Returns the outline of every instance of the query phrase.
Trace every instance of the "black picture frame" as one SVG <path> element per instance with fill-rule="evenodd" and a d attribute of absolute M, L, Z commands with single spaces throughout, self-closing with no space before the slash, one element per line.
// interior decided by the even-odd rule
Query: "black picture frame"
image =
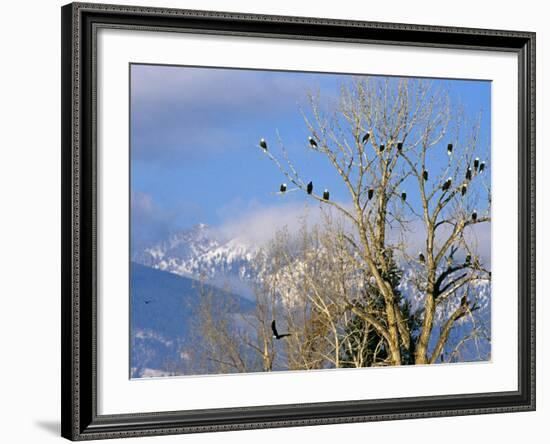
<path fill-rule="evenodd" d="M 128 437 L 259 428 L 279 427 L 523 411 L 535 410 L 535 33 L 525 32 L 295 17 L 275 16 L 79 3 L 73 3 L 62 7 L 62 89 L 62 332 L 62 437 L 76 440 Z M 97 211 L 96 188 L 97 166 L 96 161 L 95 40 L 98 27 L 171 31 L 363 43 L 368 43 L 511 52 L 517 54 L 519 70 L 519 135 L 518 140 L 519 174 L 518 191 L 519 195 L 518 342 L 518 391 L 356 401 L 144 413 L 140 414 L 97 415 L 96 345 L 96 223 Z"/>

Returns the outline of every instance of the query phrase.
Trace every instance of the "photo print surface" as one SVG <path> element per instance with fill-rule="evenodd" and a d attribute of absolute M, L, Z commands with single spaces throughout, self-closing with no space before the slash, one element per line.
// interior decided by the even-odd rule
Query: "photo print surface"
<path fill-rule="evenodd" d="M 130 378 L 417 365 L 448 365 L 491 360 L 491 81 L 132 64 L 130 68 Z"/>

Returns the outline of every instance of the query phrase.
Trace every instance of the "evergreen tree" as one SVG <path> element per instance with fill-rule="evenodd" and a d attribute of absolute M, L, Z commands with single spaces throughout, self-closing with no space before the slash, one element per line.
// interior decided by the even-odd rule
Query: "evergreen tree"
<path fill-rule="evenodd" d="M 383 339 L 371 325 L 361 316 L 353 314 L 344 329 L 344 337 L 348 339 L 343 344 L 343 367 L 355 367 L 357 362 L 362 362 L 362 366 L 367 367 L 377 363 L 385 361 L 388 357 L 388 351 Z M 403 273 L 395 261 L 391 250 L 386 250 L 384 255 L 385 267 L 378 266 L 379 272 L 384 280 L 389 283 L 395 296 L 395 302 L 401 309 L 404 320 L 407 324 L 411 337 L 407 342 L 412 345 L 408 347 L 401 346 L 401 364 L 414 364 L 414 345 L 420 325 L 418 314 L 412 313 L 410 303 L 402 295 L 398 287 L 401 281 Z M 370 280 L 366 278 L 361 297 L 354 305 L 362 311 L 384 310 L 384 298 L 376 286 L 371 284 Z"/>

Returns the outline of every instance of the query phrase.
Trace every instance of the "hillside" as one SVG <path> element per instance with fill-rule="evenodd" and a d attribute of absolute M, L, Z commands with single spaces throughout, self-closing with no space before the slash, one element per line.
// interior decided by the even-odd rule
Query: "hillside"
<path fill-rule="evenodd" d="M 130 272 L 130 293 L 131 301 L 130 308 L 131 350 L 130 364 L 131 368 L 131 377 L 158 376 L 179 372 L 185 368 L 186 355 L 182 352 L 182 348 L 189 345 L 191 320 L 199 299 L 199 288 L 200 284 L 197 280 L 152 268 L 132 262 Z M 204 285 L 204 289 L 213 293 L 216 298 L 228 298 L 234 302 L 240 311 L 247 311 L 253 307 L 253 303 L 237 295 L 209 285 Z"/>

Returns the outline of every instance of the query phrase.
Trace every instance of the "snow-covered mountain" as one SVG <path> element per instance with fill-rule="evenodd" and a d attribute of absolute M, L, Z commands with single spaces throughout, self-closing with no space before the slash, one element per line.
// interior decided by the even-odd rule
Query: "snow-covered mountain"
<path fill-rule="evenodd" d="M 283 287 L 286 281 L 291 287 L 296 275 L 307 265 L 298 259 L 273 274 L 268 264 L 262 264 L 260 257 L 253 266 L 252 261 L 260 246 L 251 244 L 241 239 L 234 238 L 230 239 L 222 238 L 217 231 L 204 224 L 199 224 L 189 229 L 173 233 L 168 239 L 148 245 L 134 253 L 132 261 L 156 269 L 169 272 L 181 276 L 204 280 L 221 288 L 227 285 L 234 291 L 246 297 L 250 294 L 250 282 L 256 280 L 261 281 L 275 279 L 283 295 L 292 298 L 292 289 Z M 412 304 L 414 310 L 422 305 L 424 296 L 415 285 L 418 270 L 413 267 L 405 270 L 400 286 L 400 291 Z M 491 284 L 483 280 L 472 284 L 476 289 L 476 299 L 481 310 L 490 310 Z M 450 310 L 454 310 L 460 298 L 454 298 L 452 304 L 439 307 L 438 316 L 445 318 Z"/>
<path fill-rule="evenodd" d="M 146 246 L 134 252 L 132 260 L 143 265 L 187 277 L 213 279 L 221 283 L 224 279 L 234 283 L 238 281 L 242 282 L 251 278 L 251 263 L 256 247 L 237 239 L 224 239 L 208 226 L 204 224 L 199 224 L 190 229 L 173 233 L 169 238 Z"/>

